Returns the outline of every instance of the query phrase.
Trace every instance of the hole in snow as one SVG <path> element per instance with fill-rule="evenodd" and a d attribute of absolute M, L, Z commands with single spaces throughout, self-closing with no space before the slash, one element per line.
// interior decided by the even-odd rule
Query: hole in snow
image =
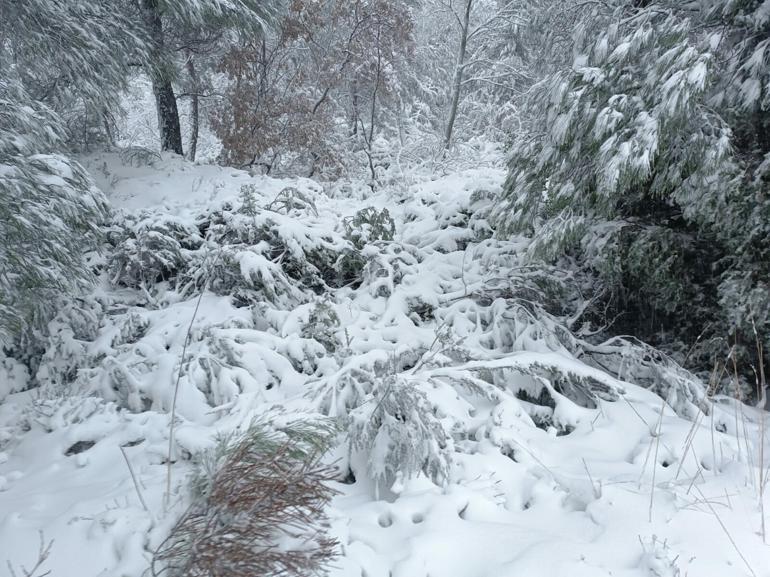
<path fill-rule="evenodd" d="M 412 521 L 414 524 L 418 524 L 423 522 L 424 520 L 424 516 L 420 513 L 416 513 L 412 515 Z"/>
<path fill-rule="evenodd" d="M 70 456 L 79 454 L 91 448 L 96 444 L 95 441 L 78 441 L 68 448 L 65 452 L 65 456 Z"/>
<path fill-rule="evenodd" d="M 470 503 L 466 503 L 464 507 L 463 507 L 458 511 L 458 515 L 461 519 L 465 520 L 469 504 Z"/>
<path fill-rule="evenodd" d="M 352 470 L 349 467 L 346 474 L 339 482 L 344 484 L 351 485 L 356 483 L 356 479 L 355 475 Z"/>
<path fill-rule="evenodd" d="M 378 522 L 381 527 L 386 528 L 390 527 L 393 523 L 392 517 L 388 514 L 387 513 L 382 515 L 378 518 Z"/>
<path fill-rule="evenodd" d="M 246 298 L 242 295 L 238 294 L 231 295 L 231 301 L 234 308 L 246 308 L 250 306 L 251 302 Z"/>
<path fill-rule="evenodd" d="M 415 362 L 409 361 L 405 363 L 404 362 L 403 369 L 404 371 L 409 370 L 415 367 L 418 364 Z"/>
<path fill-rule="evenodd" d="M 517 462 L 516 456 L 515 452 L 513 448 L 509 446 L 505 446 L 501 448 L 501 453 L 505 456 L 512 460 L 512 461 Z"/>
<path fill-rule="evenodd" d="M 671 464 L 668 460 L 664 460 L 661 462 L 661 466 L 665 468 L 668 468 Z"/>

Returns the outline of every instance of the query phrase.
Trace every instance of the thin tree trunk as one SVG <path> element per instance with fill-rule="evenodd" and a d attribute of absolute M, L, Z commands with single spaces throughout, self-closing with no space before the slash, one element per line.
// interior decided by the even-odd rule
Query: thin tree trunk
<path fill-rule="evenodd" d="M 110 115 L 106 108 L 102 110 L 101 116 L 103 127 L 107 140 L 108 150 L 115 148 L 115 143 L 114 136 L 112 131 Z"/>
<path fill-rule="evenodd" d="M 382 61 L 382 57 L 380 45 L 380 29 L 378 26 L 377 35 L 377 55 L 376 76 L 375 85 L 372 92 L 370 116 L 370 127 L 368 141 L 368 145 L 371 152 L 374 138 L 377 107 L 377 97 L 381 81 Z"/>
<path fill-rule="evenodd" d="M 192 54 L 188 54 L 186 65 L 187 71 L 191 81 L 192 90 L 191 103 L 191 129 L 188 156 L 191 161 L 195 161 L 197 150 L 197 145 L 199 134 L 199 94 L 200 88 L 199 81 Z"/>
<path fill-rule="evenodd" d="M 469 29 L 469 24 L 470 16 L 473 0 L 466 0 L 466 4 L 464 16 L 462 24 L 460 45 L 452 90 L 452 97 L 449 115 L 446 128 L 444 146 L 445 151 L 450 148 L 453 131 L 459 105 L 460 95 L 462 87 Z"/>
<path fill-rule="evenodd" d="M 358 132 L 359 113 L 358 100 L 358 89 L 357 82 L 354 80 L 352 87 L 352 127 L 351 132 L 352 136 L 356 136 Z"/>
<path fill-rule="evenodd" d="M 172 84 L 164 60 L 164 38 L 161 14 L 158 0 L 144 0 L 143 4 L 145 21 L 153 43 L 150 73 L 156 102 L 161 143 L 161 149 L 183 155 L 182 138 L 177 103 Z"/>

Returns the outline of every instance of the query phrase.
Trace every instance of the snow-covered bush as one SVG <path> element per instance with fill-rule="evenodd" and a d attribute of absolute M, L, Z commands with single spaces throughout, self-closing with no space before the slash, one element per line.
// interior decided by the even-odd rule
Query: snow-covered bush
<path fill-rule="evenodd" d="M 100 226 L 108 216 L 105 201 L 86 171 L 78 164 L 65 156 L 53 152 L 62 148 L 63 131 L 57 117 L 43 104 L 33 101 L 20 85 L 11 78 L 3 78 L 0 82 L 0 240 L 0 340 L 0 347 L 12 348 L 23 335 L 30 336 L 31 331 L 44 331 L 46 324 L 55 312 L 60 298 L 64 294 L 77 295 L 92 280 L 92 273 L 84 260 L 84 254 L 97 247 L 100 239 Z"/>
<path fill-rule="evenodd" d="M 360 251 L 351 247 L 342 250 L 337 259 L 334 266 L 334 275 L 327 278 L 327 283 L 332 286 L 342 287 L 349 286 L 357 289 L 363 281 L 363 276 L 367 261 Z"/>
<path fill-rule="evenodd" d="M 198 216 L 195 223 L 151 212 L 123 216 L 111 227 L 110 240 L 115 252 L 110 260 L 112 284 L 153 291 L 160 281 L 169 281 L 171 286 L 184 295 L 194 294 L 206 287 L 217 294 L 229 295 L 243 305 L 264 301 L 302 303 L 328 286 L 339 286 L 360 281 L 364 260 L 351 243 L 337 234 L 331 235 L 321 232 L 321 226 L 301 223 L 295 217 L 301 215 L 318 216 L 312 198 L 289 186 L 263 208 L 259 205 L 254 184 L 242 186 L 239 207 L 226 203 L 208 214 Z"/>
<path fill-rule="evenodd" d="M 199 248 L 202 243 L 198 230 L 190 224 L 171 217 L 159 217 L 155 214 L 148 213 L 137 215 L 126 215 L 109 234 L 114 249 L 110 262 L 111 272 L 111 280 L 114 285 L 134 288 L 151 287 L 159 282 L 170 280 L 179 274 L 189 258 L 182 251 Z"/>
<path fill-rule="evenodd" d="M 350 412 L 362 404 L 375 386 L 376 377 L 371 371 L 357 367 L 348 367 L 317 384 L 313 383 L 314 387 L 310 394 L 314 399 L 317 409 L 324 414 L 337 418 L 344 422 L 348 420 Z"/>
<path fill-rule="evenodd" d="M 36 377 L 37 382 L 43 385 L 66 388 L 77 380 L 79 369 L 88 364 L 88 346 L 97 338 L 99 325 L 103 314 L 102 306 L 92 298 L 79 301 L 61 301 L 61 306 L 55 317 L 47 324 L 47 338 L 43 341 L 45 348 Z"/>
<path fill-rule="evenodd" d="M 303 326 L 301 335 L 305 338 L 310 338 L 314 339 L 323 345 L 328 353 L 332 353 L 341 345 L 336 333 L 339 329 L 340 323 L 339 317 L 332 306 L 328 302 L 320 301 L 315 304 L 310 313 L 308 320 Z"/>
<path fill-rule="evenodd" d="M 28 386 L 29 380 L 29 374 L 28 370 L 24 365 L 12 358 L 6 357 L 0 349 L 0 402 L 9 394 L 24 390 Z"/>
<path fill-rule="evenodd" d="M 311 213 L 318 215 L 317 209 L 312 199 L 295 187 L 286 187 L 280 191 L 276 198 L 265 207 L 266 209 L 287 214 L 297 211 Z"/>
<path fill-rule="evenodd" d="M 180 413 L 189 415 L 231 402 L 241 393 L 261 394 L 285 383 L 292 385 L 318 369 L 320 359 L 342 347 L 335 332 L 341 323 L 330 299 L 317 297 L 335 287 L 362 282 L 365 259 L 314 207 L 315 187 L 267 195 L 252 182 L 242 186 L 236 202 L 229 200 L 214 205 L 210 211 L 174 217 L 163 214 L 161 209 L 117 214 L 111 229 L 107 271 L 114 286 L 121 287 L 126 306 L 102 312 L 98 338 L 67 340 L 80 351 L 80 365 L 70 367 L 65 347 L 51 343 L 44 374 L 60 374 L 63 366 L 72 368 L 67 378 L 133 411 L 170 406 L 169 384 L 178 374 L 180 387 L 191 404 Z M 202 326 L 191 331 L 186 350 L 184 333 L 200 297 Z M 292 326 L 290 335 L 283 335 L 286 311 L 305 310 L 308 314 Z M 173 315 L 181 315 L 181 323 Z"/>
<path fill-rule="evenodd" d="M 380 486 L 387 488 L 399 477 L 410 478 L 422 473 L 439 485 L 448 480 L 452 448 L 452 440 L 435 414 L 433 406 L 417 383 L 399 375 L 393 374 L 377 379 L 371 394 L 362 405 L 351 411 L 349 432 L 351 453 L 364 454 L 368 475 Z"/>
<path fill-rule="evenodd" d="M 200 290 L 208 280 L 210 289 L 216 293 L 231 295 L 243 303 L 252 303 L 262 300 L 277 303 L 301 303 L 309 299 L 314 290 L 325 286 L 325 279 L 336 276 L 334 270 L 336 245 L 334 241 L 327 241 L 311 236 L 308 229 L 283 226 L 291 219 L 270 211 L 262 210 L 252 216 L 245 214 L 224 210 L 212 215 L 205 224 L 207 237 L 213 247 L 192 254 L 185 273 L 180 281 L 180 288 L 186 291 L 193 287 Z"/>
<path fill-rule="evenodd" d="M 392 241 L 395 233 L 395 224 L 387 208 L 379 210 L 373 207 L 367 207 L 358 211 L 354 216 L 346 218 L 343 222 L 345 230 L 345 236 L 359 249 L 363 248 L 366 244 L 379 240 Z"/>
<path fill-rule="evenodd" d="M 399 243 L 387 243 L 376 251 L 363 252 L 370 255 L 362 272 L 362 277 L 365 283 L 367 292 L 374 297 L 390 297 L 394 292 L 396 286 L 400 284 L 406 271 L 413 267 L 418 261 L 413 248 Z"/>
<path fill-rule="evenodd" d="M 155 553 L 152 568 L 153 574 L 181 577 L 208 577 L 212 575 L 226 575 L 234 577 L 323 575 L 335 554 L 336 542 L 327 534 L 328 520 L 325 510 L 335 492 L 326 483 L 333 478 L 334 470 L 322 464 L 320 459 L 329 447 L 334 429 L 325 423 L 291 423 L 281 430 L 275 430 L 271 423 L 257 422 L 240 432 L 222 438 L 214 449 L 202 457 L 197 474 L 191 481 L 192 502 Z"/>

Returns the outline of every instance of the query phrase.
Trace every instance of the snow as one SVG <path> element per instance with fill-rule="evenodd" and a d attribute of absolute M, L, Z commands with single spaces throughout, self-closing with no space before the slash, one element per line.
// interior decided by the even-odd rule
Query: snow
<path fill-rule="evenodd" d="M 157 222 L 170 218 L 194 229 L 197 218 L 238 202 L 242 185 L 253 185 L 259 207 L 268 205 L 289 186 L 313 200 L 315 210 L 260 211 L 253 222 L 269 226 L 300 259 L 315 245 L 340 251 L 348 246 L 342 221 L 365 206 L 388 209 L 396 224 L 396 239 L 366 244 L 362 286 L 342 286 L 314 296 L 300 286 L 259 306 L 238 306 L 229 296 L 206 291 L 201 298 L 158 289 L 148 304 L 138 290 L 100 285 L 96 295 L 106 311 L 93 341 L 74 340 L 92 362 L 79 370 L 79 393 L 50 383 L 37 390 L 20 392 L 29 378 L 18 364 L 0 359 L 0 447 L 0 561 L 30 568 L 37 559 L 40 532 L 53 546 L 43 567 L 57 577 L 138 577 L 145 574 L 152 554 L 186 504 L 185 484 L 194 456 L 211 447 L 215 438 L 260 416 L 313 418 L 326 415 L 374 416 L 382 375 L 398 375 L 396 384 L 434 407 L 425 431 L 436 422 L 447 434 L 447 448 L 423 446 L 427 459 L 446 459 L 449 480 L 436 483 L 422 474 L 399 473 L 382 483 L 401 428 L 380 428 L 370 450 L 348 449 L 345 434 L 330 458 L 356 474 L 355 484 L 337 483 L 330 514 L 340 553 L 330 570 L 331 577 L 577 577 L 770 576 L 770 547 L 762 542 L 758 484 L 764 477 L 761 449 L 770 439 L 762 412 L 720 397 L 709 401 L 694 384 L 694 399 L 672 385 L 665 400 L 640 384 L 630 363 L 612 375 L 589 363 L 587 353 L 559 334 L 553 320 L 499 295 L 525 286 L 520 267 L 523 241 L 490 239 L 487 218 L 506 173 L 498 169 L 475 169 L 435 178 L 415 174 L 412 184 L 353 197 L 306 179 L 279 180 L 168 157 L 140 167 L 122 162 L 117 155 L 103 154 L 83 159 L 115 209 Z M 247 282 L 283 278 L 293 284 L 267 246 L 256 242 L 234 255 L 238 270 Z M 304 331 L 318 302 L 327 302 L 340 321 L 330 330 L 339 347 L 334 355 Z M 164 505 L 171 402 L 179 379 L 169 509 Z M 709 407 L 709 415 L 683 410 L 699 403 Z"/>
<path fill-rule="evenodd" d="M 22 391 L 27 387 L 29 377 L 27 369 L 20 363 L 14 359 L 6 357 L 0 350 L 0 402 L 10 393 Z"/>

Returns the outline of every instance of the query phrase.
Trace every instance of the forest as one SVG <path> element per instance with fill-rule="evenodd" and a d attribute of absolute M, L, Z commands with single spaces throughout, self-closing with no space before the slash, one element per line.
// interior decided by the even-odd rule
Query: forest
<path fill-rule="evenodd" d="M 770 336 L 770 0 L 0 0 L 0 575 L 12 577 L 302 577 L 599 577 L 770 576 L 768 383 Z"/>

